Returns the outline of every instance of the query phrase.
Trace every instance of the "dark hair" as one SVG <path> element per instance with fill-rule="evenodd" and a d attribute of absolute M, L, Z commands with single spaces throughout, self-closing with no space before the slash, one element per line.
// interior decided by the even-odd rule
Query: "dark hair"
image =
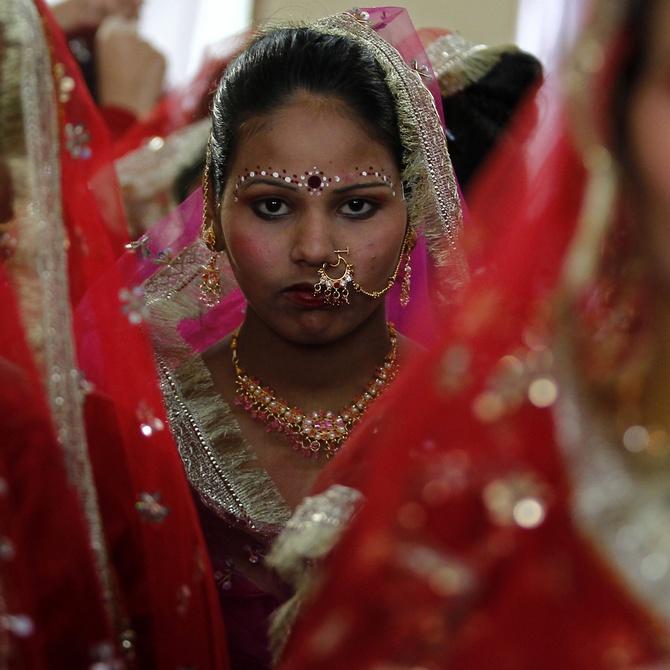
<path fill-rule="evenodd" d="M 629 107 L 641 75 L 646 67 L 650 40 L 649 36 L 653 11 L 658 3 L 654 0 L 628 0 L 624 25 L 625 42 L 623 55 L 613 87 L 610 107 L 612 111 L 612 149 L 623 166 L 631 166 Z"/>
<path fill-rule="evenodd" d="M 538 59 L 522 50 L 501 54 L 500 59 L 487 74 L 460 91 L 442 99 L 448 130 L 447 144 L 455 173 L 462 188 L 467 189 L 471 180 L 504 133 L 520 103 L 542 79 L 542 67 Z"/>
<path fill-rule="evenodd" d="M 299 91 L 338 98 L 346 104 L 374 137 L 388 147 L 402 167 L 402 149 L 394 100 L 385 80 L 384 72 L 371 53 L 347 37 L 322 34 L 311 28 L 279 28 L 258 38 L 230 64 L 217 88 L 212 104 L 212 135 L 209 168 L 213 202 L 220 202 L 231 161 L 235 151 L 241 125 L 252 117 L 266 114 L 286 103 Z"/>

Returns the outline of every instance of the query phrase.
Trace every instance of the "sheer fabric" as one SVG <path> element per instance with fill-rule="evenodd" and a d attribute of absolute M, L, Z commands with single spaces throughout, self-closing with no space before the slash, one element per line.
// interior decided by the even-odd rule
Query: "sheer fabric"
<path fill-rule="evenodd" d="M 12 667 L 85 667 L 97 663 L 146 667 L 226 667 L 224 633 L 213 590 L 209 562 L 166 420 L 137 296 L 127 289 L 114 264 L 127 238 L 107 133 L 58 29 L 42 2 L 10 0 L 0 10 L 3 44 L 0 50 L 3 184 L 12 196 L 2 231 L 1 291 L 3 348 L 0 368 L 2 447 L 2 534 L 10 537 L 0 568 L 2 572 L 1 658 Z"/>
<path fill-rule="evenodd" d="M 282 668 L 556 668 L 662 667 L 667 661 L 667 578 L 644 570 L 644 556 L 668 557 L 661 530 L 666 507 L 659 489 L 666 473 L 641 475 L 636 464 L 598 426 L 598 414 L 585 395 L 583 381 L 595 369 L 582 354 L 598 355 L 614 343 L 596 327 L 621 316 L 601 293 L 603 276 L 613 281 L 615 295 L 627 280 L 619 253 L 636 229 L 625 224 L 622 207 L 607 215 L 615 194 L 602 150 L 613 137 L 606 112 L 625 41 L 620 3 L 601 2 L 570 74 L 571 95 L 551 76 L 530 108 L 520 116 L 511 136 L 473 192 L 470 229 L 465 237 L 473 278 L 461 304 L 443 317 L 438 343 L 420 358 L 383 401 L 387 420 L 366 423 L 317 484 L 315 493 L 343 484 L 360 489 L 367 501 L 329 559 L 308 607 L 304 608 L 287 647 Z"/>

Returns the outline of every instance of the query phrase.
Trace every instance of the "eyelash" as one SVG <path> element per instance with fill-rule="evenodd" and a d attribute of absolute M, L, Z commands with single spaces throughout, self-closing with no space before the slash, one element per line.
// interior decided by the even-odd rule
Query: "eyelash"
<path fill-rule="evenodd" d="M 360 220 L 364 220 L 372 217 L 380 208 L 379 204 L 369 199 L 357 197 L 348 199 L 339 206 L 337 211 L 343 216 L 349 219 Z M 275 220 L 286 216 L 291 212 L 275 213 L 260 210 L 270 202 L 280 203 L 280 211 L 284 207 L 290 208 L 287 202 L 281 198 L 273 197 L 267 197 L 252 202 L 250 206 L 256 215 L 265 220 Z M 354 202 L 361 203 L 367 208 L 361 213 L 359 212 L 345 213 L 340 210 Z"/>
<path fill-rule="evenodd" d="M 275 202 L 280 203 L 280 207 L 288 206 L 286 202 L 280 198 L 272 197 L 267 197 L 252 202 L 251 207 L 255 214 L 261 218 L 267 220 L 272 220 L 284 217 L 288 213 L 280 213 L 280 214 L 268 212 L 263 212 L 260 208 L 264 205 L 270 202 Z"/>

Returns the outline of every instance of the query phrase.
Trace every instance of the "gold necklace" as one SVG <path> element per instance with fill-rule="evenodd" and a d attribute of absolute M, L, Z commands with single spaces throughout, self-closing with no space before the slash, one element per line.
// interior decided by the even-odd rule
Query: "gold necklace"
<path fill-rule="evenodd" d="M 286 435 L 294 449 L 300 452 L 304 457 L 315 458 L 324 455 L 328 459 L 334 455 L 348 437 L 355 424 L 358 423 L 370 405 L 386 388 L 397 374 L 397 333 L 390 321 L 387 325 L 391 344 L 391 348 L 382 365 L 377 370 L 363 392 L 338 413 L 321 410 L 307 414 L 297 407 L 292 407 L 276 396 L 274 391 L 257 380 L 247 375 L 240 365 L 237 351 L 238 333 L 234 334 L 230 344 L 235 377 L 235 404 L 243 408 L 251 417 L 266 425 L 267 432 L 278 432 Z"/>

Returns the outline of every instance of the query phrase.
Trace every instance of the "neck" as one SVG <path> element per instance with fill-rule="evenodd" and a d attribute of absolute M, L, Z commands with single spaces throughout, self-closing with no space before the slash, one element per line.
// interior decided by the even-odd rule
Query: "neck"
<path fill-rule="evenodd" d="M 256 378 L 264 385 L 269 386 L 281 397 L 307 411 L 322 409 L 338 409 L 347 403 L 365 387 L 390 350 L 390 340 L 383 305 L 354 331 L 330 343 L 318 345 L 306 345 L 288 341 L 269 328 L 252 310 L 248 311 L 240 331 L 238 342 L 239 363 L 246 373 Z"/>

